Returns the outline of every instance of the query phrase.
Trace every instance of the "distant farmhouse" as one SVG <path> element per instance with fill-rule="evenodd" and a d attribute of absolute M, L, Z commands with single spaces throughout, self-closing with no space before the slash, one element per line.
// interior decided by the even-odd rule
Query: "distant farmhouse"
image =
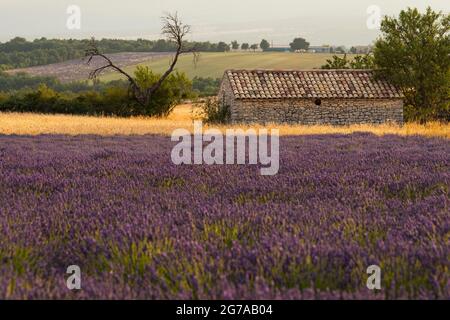
<path fill-rule="evenodd" d="M 229 70 L 225 72 L 218 96 L 221 105 L 230 109 L 232 123 L 270 123 L 329 124 L 338 125 L 394 122 L 403 124 L 403 96 L 397 88 L 385 81 L 374 79 L 372 71 L 368 70 L 252 70 Z"/>

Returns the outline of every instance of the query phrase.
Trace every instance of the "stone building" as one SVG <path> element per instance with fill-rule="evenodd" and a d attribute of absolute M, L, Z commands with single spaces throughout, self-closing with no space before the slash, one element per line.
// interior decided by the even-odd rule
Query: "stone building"
<path fill-rule="evenodd" d="M 230 108 L 230 119 L 232 123 L 285 123 L 345 125 L 350 124 L 395 122 L 399 124 L 403 124 L 403 97 L 398 89 L 384 80 L 374 79 L 372 70 L 321 70 L 292 70 L 288 71 L 262 70 L 229 70 L 225 72 L 218 96 L 221 106 Z"/>

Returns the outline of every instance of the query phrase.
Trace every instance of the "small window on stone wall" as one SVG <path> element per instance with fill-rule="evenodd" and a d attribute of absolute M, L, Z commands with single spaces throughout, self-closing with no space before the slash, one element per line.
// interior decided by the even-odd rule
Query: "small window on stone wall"
<path fill-rule="evenodd" d="M 314 103 L 316 104 L 314 105 L 320 106 L 322 103 L 321 99 L 317 98 L 318 99 L 315 99 Z"/>

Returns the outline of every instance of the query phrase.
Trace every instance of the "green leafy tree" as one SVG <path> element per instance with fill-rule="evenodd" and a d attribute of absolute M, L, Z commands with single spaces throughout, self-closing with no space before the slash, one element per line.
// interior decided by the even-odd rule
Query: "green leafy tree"
<path fill-rule="evenodd" d="M 301 50 L 307 50 L 309 47 L 310 43 L 308 42 L 303 38 L 295 38 L 291 44 L 290 42 L 290 46 L 292 51 Z"/>
<path fill-rule="evenodd" d="M 241 45 L 241 49 L 244 50 L 248 50 L 250 47 L 248 43 L 244 43 Z"/>
<path fill-rule="evenodd" d="M 260 48 L 264 51 L 265 51 L 270 48 L 270 44 L 267 40 L 263 39 L 260 44 Z"/>
<path fill-rule="evenodd" d="M 251 50 L 256 51 L 258 49 L 259 45 L 257 44 L 252 44 L 250 47 Z"/>
<path fill-rule="evenodd" d="M 223 42 L 219 42 L 217 46 L 217 50 L 220 52 L 226 52 L 230 51 L 230 47 L 227 43 Z"/>
<path fill-rule="evenodd" d="M 231 45 L 233 50 L 238 50 L 239 48 L 239 43 L 235 40 L 236 41 L 232 41 Z"/>
<path fill-rule="evenodd" d="M 407 120 L 413 120 L 422 122 L 433 119 L 443 119 L 450 120 L 449 112 L 450 64 L 450 15 L 439 12 L 434 12 L 431 8 L 427 8 L 426 12 L 422 14 L 416 9 L 409 8 L 400 12 L 398 18 L 390 17 L 385 17 L 381 24 L 382 37 L 376 41 L 374 51 L 375 62 L 379 70 L 379 74 L 385 77 L 394 84 L 402 88 L 405 95 L 406 104 L 405 115 Z"/>

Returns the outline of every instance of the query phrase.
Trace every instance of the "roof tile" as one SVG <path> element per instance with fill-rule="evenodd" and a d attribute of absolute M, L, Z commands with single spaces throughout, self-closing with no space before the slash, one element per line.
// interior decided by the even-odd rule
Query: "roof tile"
<path fill-rule="evenodd" d="M 373 71 L 369 70 L 282 70 L 227 70 L 226 74 L 230 82 L 235 98 L 240 99 L 303 98 L 325 98 L 329 97 L 340 98 L 362 98 L 369 99 L 392 98 L 402 98 L 403 96 L 397 88 L 383 80 L 373 78 Z"/>

